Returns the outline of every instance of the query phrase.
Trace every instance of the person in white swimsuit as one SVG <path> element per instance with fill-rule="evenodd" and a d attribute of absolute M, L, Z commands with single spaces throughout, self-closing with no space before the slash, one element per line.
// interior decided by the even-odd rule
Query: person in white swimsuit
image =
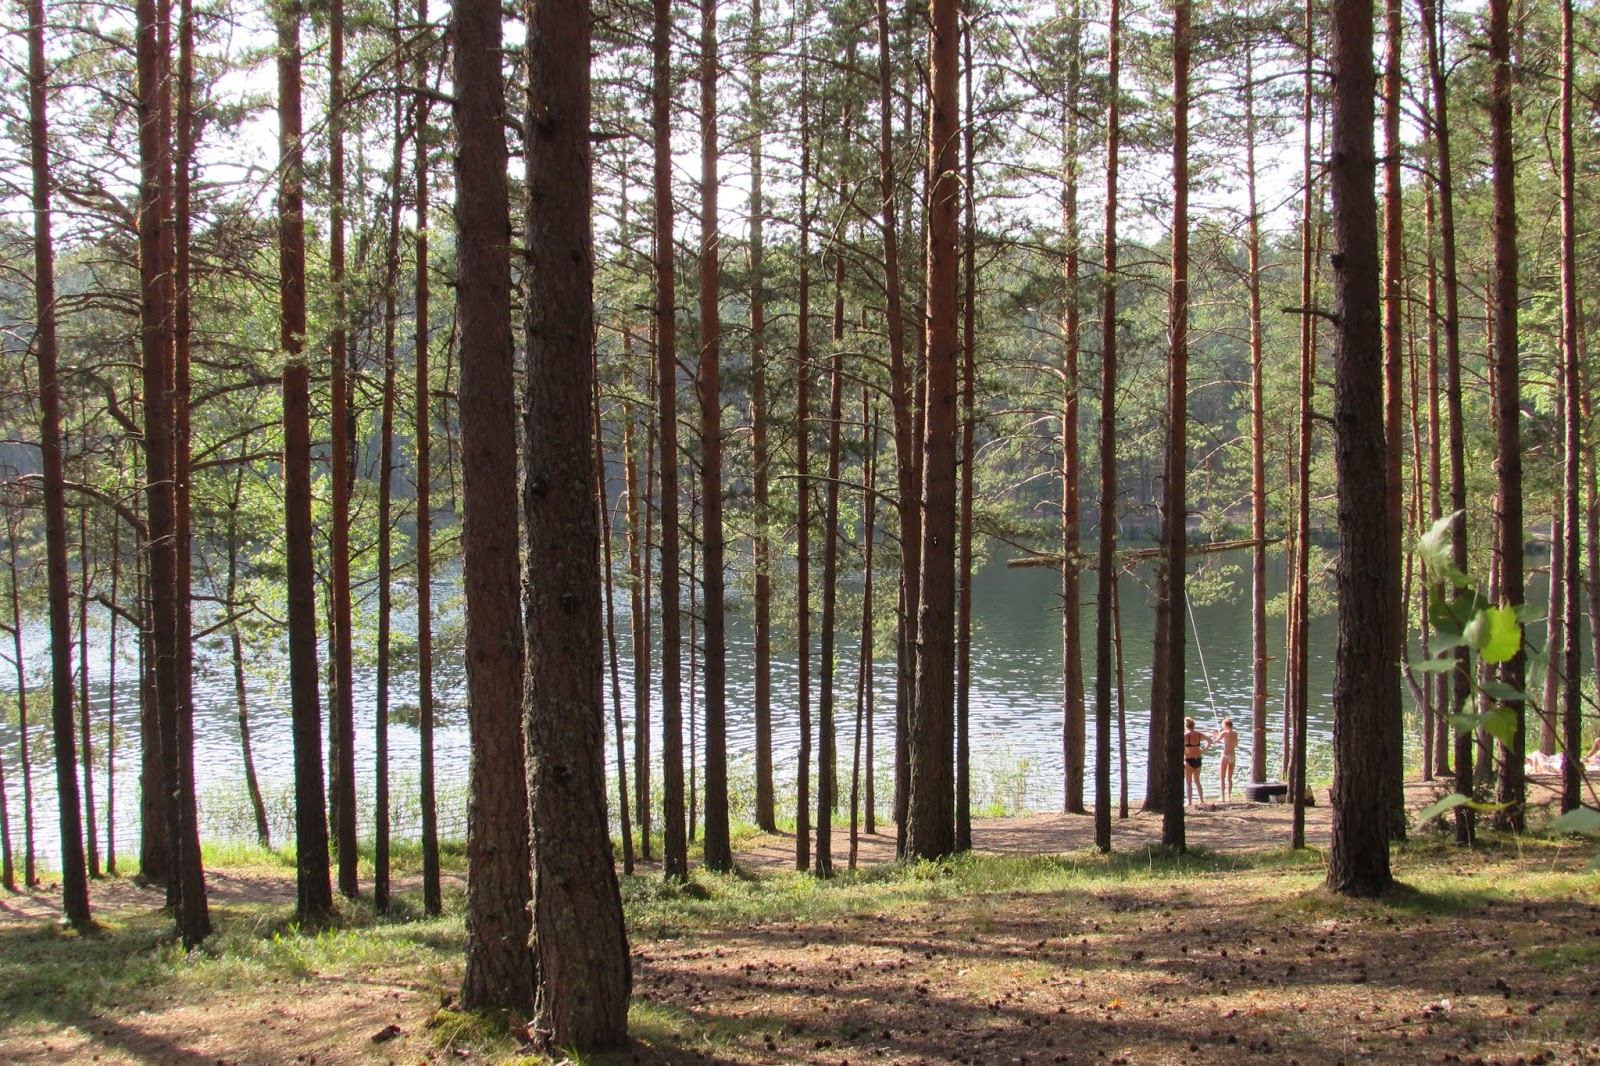
<path fill-rule="evenodd" d="M 1235 731 L 1231 717 L 1223 719 L 1221 730 L 1212 736 L 1212 741 L 1222 744 L 1222 752 L 1219 762 L 1219 792 L 1223 802 L 1230 802 L 1233 789 L 1235 765 L 1239 734 Z"/>

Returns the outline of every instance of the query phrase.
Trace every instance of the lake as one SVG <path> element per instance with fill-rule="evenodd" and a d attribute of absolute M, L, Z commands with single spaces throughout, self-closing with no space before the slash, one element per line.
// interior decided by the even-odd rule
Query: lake
<path fill-rule="evenodd" d="M 971 725 L 975 809 L 996 803 L 1008 810 L 1060 808 L 1063 788 L 1060 575 L 1052 569 L 1006 567 L 1003 557 L 985 561 L 974 578 Z M 1187 699 L 1203 730 L 1232 715 L 1248 750 L 1251 685 L 1248 552 L 1206 556 L 1208 602 L 1195 604 L 1187 634 Z M 197 662 L 195 748 L 204 834 L 208 840 L 254 838 L 243 780 L 232 673 L 223 648 L 202 644 Z M 249 664 L 248 681 L 254 754 L 278 840 L 292 823 L 292 763 L 286 673 L 281 657 L 269 652 Z M 1130 795 L 1135 805 L 1142 799 L 1154 614 L 1147 582 L 1155 569 L 1148 564 L 1122 579 Z M 436 657 L 436 756 L 441 834 L 464 835 L 468 752 L 464 678 L 458 654 Z M 751 632 L 747 610 L 730 617 L 728 667 L 730 774 L 736 817 L 745 817 L 752 788 L 753 684 Z M 137 836 L 137 699 L 133 642 L 121 639 L 116 684 L 116 815 L 119 854 L 134 852 Z M 419 830 L 415 791 L 418 744 L 414 667 L 401 661 L 391 688 L 391 750 L 395 833 L 402 838 Z M 1329 614 L 1312 620 L 1309 729 L 1312 777 L 1328 774 L 1335 619 Z M 774 743 L 780 801 L 792 795 L 798 740 L 795 657 L 792 649 L 774 652 Z M 841 608 L 837 685 L 841 799 L 848 799 L 860 619 L 852 591 Z M 42 855 L 54 855 L 57 845 L 46 689 L 31 689 L 30 710 L 37 841 Z M 105 628 L 91 629 L 91 700 L 96 726 L 96 798 L 104 824 L 106 725 L 111 660 Z M 879 699 L 877 769 L 879 811 L 891 801 L 893 687 L 892 645 L 880 635 L 875 682 Z M 357 772 L 362 785 L 362 832 L 369 832 L 374 759 L 372 667 L 357 661 Z M 1283 618 L 1269 618 L 1269 772 L 1275 774 L 1281 749 Z M 21 849 L 21 777 L 14 712 L 0 730 L 15 848 Z M 1093 577 L 1087 579 L 1082 619 L 1090 696 L 1089 749 L 1093 753 Z M 623 715 L 632 719 L 631 657 L 627 649 L 626 602 L 618 595 Z M 26 632 L 31 687 L 47 678 L 47 637 L 37 625 Z M 1282 594 L 1285 573 L 1280 560 L 1269 571 L 1269 593 Z M 460 590 L 441 581 L 436 603 Z M 614 752 L 607 677 L 608 752 Z M 813 594 L 814 628 L 820 625 L 820 596 Z M 14 694 L 14 678 L 7 672 L 0 687 Z M 1420 745 L 1412 722 L 1407 748 Z M 1248 770 L 1249 752 L 1243 749 L 1238 762 Z M 818 691 L 813 657 L 813 706 Z"/>

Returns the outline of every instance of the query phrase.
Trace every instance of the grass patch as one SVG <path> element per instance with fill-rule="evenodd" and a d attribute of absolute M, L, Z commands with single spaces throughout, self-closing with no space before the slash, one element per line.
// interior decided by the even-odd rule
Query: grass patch
<path fill-rule="evenodd" d="M 1529 955 L 1532 964 L 1559 976 L 1571 974 L 1593 974 L 1600 971 L 1600 943 L 1567 942 L 1560 944 L 1537 948 Z"/>
<path fill-rule="evenodd" d="M 180 1001 L 202 1003 L 212 995 L 399 968 L 416 984 L 434 980 L 443 989 L 454 986 L 452 972 L 465 946 L 459 913 L 419 921 L 409 915 L 379 919 L 368 902 L 339 901 L 330 923 L 315 931 L 299 926 L 285 907 L 268 904 L 212 905 L 213 933 L 198 950 L 187 954 L 175 943 L 171 916 L 157 909 L 131 910 L 101 916 L 97 932 L 84 936 L 53 923 L 8 923 L 0 926 L 0 1025 L 65 1024 L 110 1004 L 128 1014 Z"/>
<path fill-rule="evenodd" d="M 840 874 L 828 882 L 800 872 L 754 877 L 739 873 L 721 875 L 695 869 L 687 882 L 672 882 L 648 875 L 622 879 L 622 895 L 630 928 L 652 936 L 682 936 L 698 930 L 763 920 L 825 920 L 860 913 L 882 913 L 904 905 L 1007 893 L 1036 893 L 1088 891 L 1131 882 L 1169 882 L 1258 870 L 1293 871 L 1313 869 L 1320 875 L 1319 860 L 1301 851 L 1228 856 L 1198 848 L 1182 854 L 1162 847 L 1106 854 L 1091 851 L 1062 856 L 983 856 L 968 854 L 942 860 L 884 865 Z"/>

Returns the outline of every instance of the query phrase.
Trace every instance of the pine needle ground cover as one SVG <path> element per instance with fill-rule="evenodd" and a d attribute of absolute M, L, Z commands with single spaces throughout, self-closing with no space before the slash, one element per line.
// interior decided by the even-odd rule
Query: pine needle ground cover
<path fill-rule="evenodd" d="M 826 883 L 793 872 L 694 877 L 688 885 L 665 885 L 652 873 L 624 881 L 635 969 L 632 1051 L 595 1062 L 888 1064 L 1354 1062 L 1572 1063 L 1600 1061 L 1600 881 L 1592 845 L 1530 837 L 1489 839 L 1469 853 L 1427 838 L 1395 852 L 1402 888 L 1383 900 L 1350 903 L 1321 891 L 1321 853 L 1132 850 L 1059 856 L 979 855 L 944 864 L 869 867 Z M 189 957 L 172 945 L 159 894 L 120 880 L 97 886 L 103 931 L 81 938 L 48 920 L 48 896 L 0 899 L 0 1061 L 11 1063 L 315 1063 L 532 1062 L 520 1018 L 475 1019 L 450 1010 L 464 946 L 457 880 L 443 919 L 426 920 L 404 890 L 395 915 L 380 920 L 362 903 L 344 904 L 332 926 L 314 932 L 288 923 L 294 888 L 290 870 L 260 863 L 215 869 L 217 934 Z"/>

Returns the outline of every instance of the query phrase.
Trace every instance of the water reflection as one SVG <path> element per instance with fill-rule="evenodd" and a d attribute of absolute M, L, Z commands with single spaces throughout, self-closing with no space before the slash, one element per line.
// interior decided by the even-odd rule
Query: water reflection
<path fill-rule="evenodd" d="M 1061 606 L 1058 572 L 1046 569 L 1011 569 L 999 557 L 985 562 L 975 579 L 971 729 L 977 806 L 998 798 L 1036 809 L 1057 809 L 1063 800 Z M 1240 552 L 1204 560 L 1220 576 L 1208 590 L 1222 595 L 1193 608 L 1186 659 L 1188 707 L 1205 729 L 1231 714 L 1245 737 L 1239 763 L 1248 769 L 1251 670 L 1248 553 Z M 207 837 L 252 836 L 244 795 L 232 671 L 221 643 L 202 642 L 197 660 L 195 749 Z M 247 675 L 255 760 L 270 802 L 287 824 L 293 770 L 286 672 L 280 655 L 268 653 L 251 662 Z M 1122 577 L 1129 790 L 1136 803 L 1143 793 L 1153 618 L 1146 567 Z M 468 749 L 461 656 L 438 655 L 436 748 L 443 833 L 463 833 Z M 116 794 L 119 852 L 132 852 L 137 833 L 137 665 L 132 644 L 124 640 L 116 666 Z M 729 623 L 728 724 L 736 804 L 752 763 L 753 641 L 747 613 L 735 613 Z M 415 801 L 409 797 L 418 761 L 414 664 L 401 663 L 391 682 L 391 758 L 397 782 L 396 834 L 416 833 Z M 796 659 L 791 649 L 773 662 L 775 754 L 781 796 L 792 789 L 798 747 Z M 38 846 L 54 854 L 56 829 L 48 730 L 48 690 L 34 687 L 29 699 Z M 837 678 L 841 796 L 847 796 L 856 685 L 859 618 L 843 603 Z M 1325 750 L 1331 724 L 1329 697 L 1335 623 L 1327 615 L 1312 622 L 1310 733 L 1314 746 Z M 892 647 L 881 638 L 876 668 L 879 806 L 887 808 L 892 764 Z M 105 804 L 106 713 L 111 665 L 105 629 L 98 629 L 90 665 L 91 705 L 96 725 L 97 801 Z M 1269 767 L 1276 769 L 1282 734 L 1282 618 L 1269 623 Z M 357 776 L 370 782 L 374 766 L 372 666 L 357 664 Z M 15 845 L 21 841 L 20 765 L 14 721 L 0 727 Z M 37 626 L 26 633 L 31 685 L 45 685 L 49 642 Z M 624 615 L 619 618 L 624 716 L 631 722 L 633 682 Z M 1085 659 L 1092 671 L 1094 611 L 1092 580 L 1081 615 Z M 1281 594 L 1284 578 L 1281 562 L 1269 573 L 1269 592 Z M 1095 746 L 1090 675 L 1089 752 Z M 441 583 L 438 599 L 458 591 Z M 813 664 L 813 702 L 819 680 Z"/>

